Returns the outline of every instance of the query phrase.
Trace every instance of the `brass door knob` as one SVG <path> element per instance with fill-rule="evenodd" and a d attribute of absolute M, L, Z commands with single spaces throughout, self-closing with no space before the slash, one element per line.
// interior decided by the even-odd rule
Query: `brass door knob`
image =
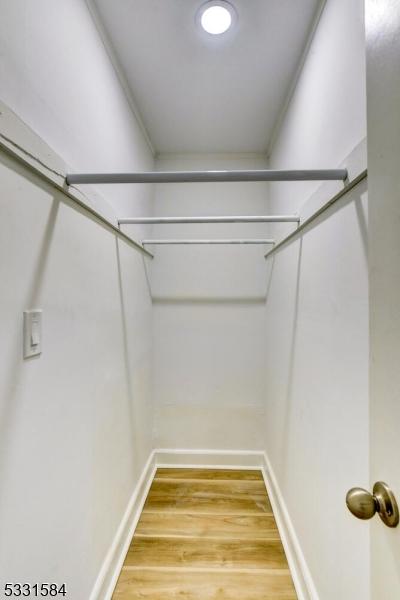
<path fill-rule="evenodd" d="M 362 488 L 353 488 L 346 494 L 346 504 L 351 513 L 358 518 L 364 520 L 371 519 L 377 512 L 386 526 L 394 528 L 399 524 L 399 512 L 397 503 L 394 494 L 387 484 L 383 482 L 374 483 L 373 494 Z"/>

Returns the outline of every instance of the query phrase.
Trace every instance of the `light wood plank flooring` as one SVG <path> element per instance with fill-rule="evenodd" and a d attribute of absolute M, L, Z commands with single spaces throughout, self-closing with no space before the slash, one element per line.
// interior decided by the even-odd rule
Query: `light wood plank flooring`
<path fill-rule="evenodd" d="M 260 471 L 185 469 L 158 469 L 129 549 L 112 600 L 297 600 L 288 566 L 262 476 Z"/>

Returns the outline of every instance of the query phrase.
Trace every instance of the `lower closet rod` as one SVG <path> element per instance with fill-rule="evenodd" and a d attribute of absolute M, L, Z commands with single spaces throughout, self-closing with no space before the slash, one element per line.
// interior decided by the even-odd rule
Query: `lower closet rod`
<path fill-rule="evenodd" d="M 235 216 L 214 216 L 192 217 L 130 217 L 119 219 L 118 224 L 190 224 L 213 223 L 248 223 L 271 222 L 300 222 L 300 217 L 296 215 L 287 215 L 243 216 Z"/>
<path fill-rule="evenodd" d="M 222 245 L 239 244 L 273 245 L 275 241 L 271 239 L 146 239 L 141 241 L 143 246 L 148 245 L 207 245 L 220 244 Z"/>

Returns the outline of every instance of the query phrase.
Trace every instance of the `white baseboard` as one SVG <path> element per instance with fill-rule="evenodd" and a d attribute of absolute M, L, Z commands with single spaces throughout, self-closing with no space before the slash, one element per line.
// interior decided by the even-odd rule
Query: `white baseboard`
<path fill-rule="evenodd" d="M 260 451 L 169 449 L 155 449 L 151 453 L 133 493 L 120 525 L 102 566 L 89 600 L 111 600 L 114 589 L 150 487 L 157 467 L 170 468 L 257 469 L 261 470 L 263 475 L 294 583 L 299 600 L 320 600 L 314 584 L 287 508 L 272 468 L 265 453 Z"/>
<path fill-rule="evenodd" d="M 294 584 L 297 592 L 298 600 L 319 600 L 319 596 L 309 570 L 285 502 L 277 481 L 276 477 L 266 454 L 262 453 L 264 462 L 262 469 L 264 479 L 280 535 L 285 551 Z"/>
<path fill-rule="evenodd" d="M 216 450 L 178 449 L 155 449 L 155 463 L 158 467 L 171 468 L 205 468 L 244 469 L 261 469 L 263 465 L 263 452 L 257 451 Z"/>
<path fill-rule="evenodd" d="M 111 598 L 132 538 L 153 480 L 156 468 L 154 451 L 152 451 L 148 459 L 137 484 L 133 492 L 123 517 L 107 554 L 101 568 L 90 597 L 90 600 L 110 600 Z"/>

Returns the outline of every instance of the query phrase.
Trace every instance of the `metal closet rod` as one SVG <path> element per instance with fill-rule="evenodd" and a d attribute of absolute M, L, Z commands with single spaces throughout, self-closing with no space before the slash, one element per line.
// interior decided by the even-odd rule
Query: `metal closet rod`
<path fill-rule="evenodd" d="M 199 245 L 229 245 L 233 244 L 238 245 L 248 245 L 252 244 L 257 245 L 272 245 L 276 242 L 271 239 L 146 239 L 142 241 L 142 245 Z"/>
<path fill-rule="evenodd" d="M 110 173 L 68 174 L 66 178 L 67 185 L 78 184 L 99 184 L 144 183 L 174 183 L 197 182 L 230 182 L 273 181 L 312 181 L 338 180 L 343 181 L 347 179 L 348 173 L 346 169 L 321 169 L 317 170 L 236 170 L 192 171 L 139 172 L 133 173 Z"/>
<path fill-rule="evenodd" d="M 252 223 L 275 222 L 294 222 L 299 223 L 301 218 L 297 215 L 273 215 L 241 216 L 235 216 L 209 216 L 187 217 L 148 217 L 142 218 L 130 217 L 119 219 L 119 224 L 188 224 L 217 223 Z"/>
<path fill-rule="evenodd" d="M 356 186 L 368 176 L 368 172 L 366 168 L 357 176 L 353 179 L 341 190 L 308 218 L 302 222 L 297 229 L 285 237 L 279 242 L 265 255 L 265 259 L 273 255 L 288 242 L 295 238 L 314 221 L 330 208 Z"/>
<path fill-rule="evenodd" d="M 59 180 L 62 174 L 56 172 L 48 165 L 32 156 L 26 149 L 18 145 L 18 143 L 0 133 L 0 149 L 25 168 L 45 182 L 59 191 L 71 202 L 73 206 L 78 206 L 86 215 L 90 215 L 130 245 L 147 257 L 152 259 L 155 257 L 150 252 L 141 246 L 138 242 L 127 235 L 107 218 L 76 196 L 74 190 L 69 190 L 65 188 L 64 183 L 60 184 Z M 35 162 L 31 162 L 33 157 Z"/>

